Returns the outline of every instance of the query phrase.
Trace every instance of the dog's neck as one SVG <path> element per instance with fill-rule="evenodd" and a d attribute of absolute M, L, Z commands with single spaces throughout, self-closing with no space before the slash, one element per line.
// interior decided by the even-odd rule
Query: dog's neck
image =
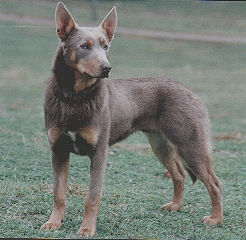
<path fill-rule="evenodd" d="M 91 78 L 89 79 L 83 76 L 79 71 L 75 69 L 75 74 L 74 89 L 77 93 L 80 92 L 81 92 L 90 87 L 96 83 L 98 79 L 96 78 Z"/>

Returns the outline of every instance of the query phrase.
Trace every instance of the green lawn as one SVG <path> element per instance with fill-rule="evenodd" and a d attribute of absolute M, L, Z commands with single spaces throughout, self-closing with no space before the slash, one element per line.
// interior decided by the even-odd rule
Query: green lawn
<path fill-rule="evenodd" d="M 109 162 L 97 224 L 97 238 L 143 238 L 166 239 L 246 239 L 245 223 L 246 219 L 246 169 L 245 165 L 246 151 L 246 92 L 246 45 L 234 44 L 215 44 L 179 41 L 157 40 L 130 38 L 116 34 L 111 47 L 110 60 L 113 68 L 111 78 L 154 76 L 164 76 L 181 82 L 199 95 L 207 106 L 211 117 L 214 140 L 213 167 L 223 184 L 224 198 L 224 223 L 220 226 L 206 226 L 200 223 L 201 219 L 211 211 L 210 199 L 204 186 L 199 180 L 194 186 L 188 176 L 186 180 L 184 206 L 178 213 L 162 212 L 159 207 L 171 199 L 173 188 L 171 180 L 163 177 L 164 168 L 150 151 L 146 141 L 139 132 L 111 149 L 116 153 L 108 158 Z M 72 155 L 67 198 L 67 214 L 61 230 L 46 232 L 39 231 L 40 225 L 46 221 L 52 209 L 52 172 L 49 157 L 49 145 L 44 128 L 43 111 L 43 93 L 44 81 L 49 77 L 52 60 L 58 44 L 54 28 L 47 26 L 0 20 L 0 70 L 0 199 L 0 237 L 59 238 L 77 238 L 76 232 L 79 227 L 83 210 L 83 205 L 89 181 L 89 159 Z M 138 1 L 103 1 L 100 5 L 98 25 L 113 5 L 117 5 L 120 27 L 141 28 L 176 32 L 210 34 L 228 36 L 246 36 L 246 6 L 245 2 Z M 0 13 L 9 13 L 53 20 L 56 1 L 11 1 L 0 1 Z M 64 1 L 78 23 L 95 24 L 91 19 L 90 1 Z"/>

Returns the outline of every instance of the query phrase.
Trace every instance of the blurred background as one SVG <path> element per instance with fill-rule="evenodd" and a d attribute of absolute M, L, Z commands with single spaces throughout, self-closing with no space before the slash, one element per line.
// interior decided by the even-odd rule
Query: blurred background
<path fill-rule="evenodd" d="M 113 1 L 99 0 L 89 1 L 75 0 L 64 2 L 80 26 L 98 26 L 114 4 L 118 9 L 118 29 L 110 50 L 110 60 L 113 68 L 111 78 L 143 77 L 152 76 L 162 76 L 174 79 L 181 82 L 201 96 L 207 105 L 214 123 L 214 131 L 246 131 L 244 100 L 245 79 L 246 9 L 245 2 L 179 1 Z M 0 4 L 0 53 L 2 57 L 0 61 L 1 77 L 1 92 L 0 105 L 1 115 L 5 115 L 7 101 L 17 112 L 20 105 L 33 104 L 31 96 L 35 93 L 35 106 L 42 109 L 42 89 L 45 81 L 49 75 L 53 57 L 59 42 L 55 34 L 54 10 L 58 1 L 46 0 L 21 0 L 17 1 L 11 0 L 6 1 L 2 0 Z M 222 123 L 231 120 L 229 128 Z"/>

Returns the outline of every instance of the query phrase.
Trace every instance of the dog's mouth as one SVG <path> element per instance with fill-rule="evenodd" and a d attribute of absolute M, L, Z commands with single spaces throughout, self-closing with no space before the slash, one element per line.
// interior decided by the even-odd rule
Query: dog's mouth
<path fill-rule="evenodd" d="M 85 72 L 82 73 L 82 75 L 86 78 L 88 79 L 95 78 L 93 77 L 87 73 Z"/>
<path fill-rule="evenodd" d="M 96 79 L 108 78 L 109 76 L 109 72 L 104 72 L 100 74 L 102 75 L 98 76 L 93 76 L 85 72 L 83 72 L 82 75 L 87 79 L 98 78 Z"/>
<path fill-rule="evenodd" d="M 101 78 L 108 78 L 109 76 L 109 72 L 107 73 L 102 73 L 100 77 Z"/>

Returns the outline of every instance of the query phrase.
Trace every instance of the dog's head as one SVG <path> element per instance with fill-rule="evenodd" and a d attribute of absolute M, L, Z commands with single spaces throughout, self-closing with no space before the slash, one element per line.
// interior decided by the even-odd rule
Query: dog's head
<path fill-rule="evenodd" d="M 64 57 L 66 64 L 71 67 L 75 69 L 87 79 L 96 78 L 103 78 L 108 77 L 111 69 L 111 66 L 108 60 L 108 54 L 109 46 L 113 38 L 117 23 L 117 16 L 116 7 L 113 7 L 106 17 L 98 27 L 79 27 L 63 3 L 59 2 L 56 9 L 56 21 L 57 35 L 60 39 Z"/>

